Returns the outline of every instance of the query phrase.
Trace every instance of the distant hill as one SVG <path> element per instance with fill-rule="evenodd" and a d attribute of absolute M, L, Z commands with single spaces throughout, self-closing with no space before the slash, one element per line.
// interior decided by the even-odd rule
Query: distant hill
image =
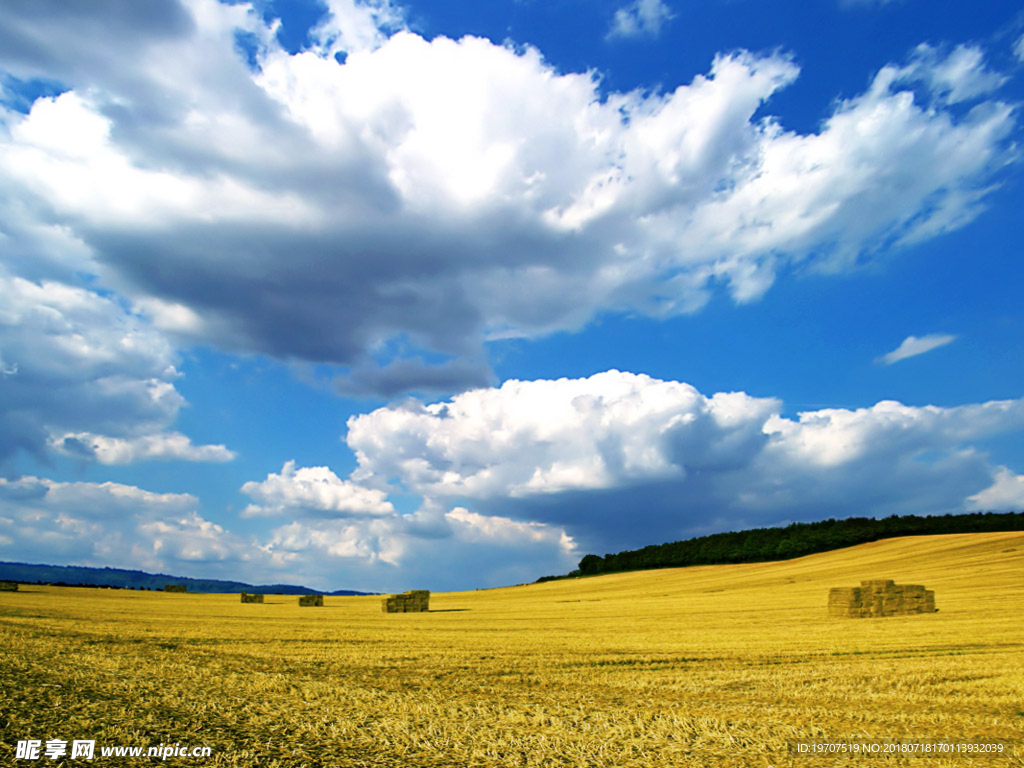
<path fill-rule="evenodd" d="M 663 568 L 785 560 L 895 537 L 990 532 L 1024 531 L 1024 512 L 990 513 L 973 512 L 964 514 L 935 516 L 893 516 L 881 519 L 857 517 L 808 523 L 794 523 L 786 527 L 764 528 L 714 534 L 601 556 L 588 554 L 580 561 L 578 569 L 565 576 L 544 576 L 539 582 L 582 576 Z"/>
<path fill-rule="evenodd" d="M 241 582 L 210 579 L 198 579 L 124 569 L 32 564 L 13 562 L 0 562 L 0 580 L 28 583 L 45 583 L 69 586 L 85 586 L 136 589 L 162 590 L 166 584 L 185 585 L 190 593 L 233 593 L 248 592 L 252 593 L 298 595 L 307 594 L 322 594 L 339 596 L 376 594 L 349 590 L 337 590 L 330 592 L 322 592 L 301 586 L 283 584 L 255 585 Z"/>

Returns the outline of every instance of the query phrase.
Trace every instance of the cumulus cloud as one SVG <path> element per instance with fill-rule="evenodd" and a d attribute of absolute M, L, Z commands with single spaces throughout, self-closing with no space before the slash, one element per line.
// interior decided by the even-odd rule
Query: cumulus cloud
<path fill-rule="evenodd" d="M 635 483 L 681 478 L 691 469 L 711 467 L 757 450 L 764 438 L 759 427 L 779 406 L 777 401 L 724 392 L 707 399 L 688 384 L 611 371 L 585 379 L 548 381 L 507 381 L 498 389 L 480 389 L 464 393 L 447 402 L 420 407 L 413 404 L 381 409 L 349 419 L 347 441 L 359 460 L 358 476 L 396 477 L 416 493 L 474 498 L 517 497 L 570 491 L 606 489 Z"/>
<path fill-rule="evenodd" d="M 290 512 L 335 517 L 389 516 L 394 514 L 394 508 L 383 492 L 342 480 L 327 467 L 305 467 L 297 469 L 294 461 L 287 461 L 279 474 L 270 473 L 264 481 L 259 483 L 251 481 L 244 484 L 241 490 L 261 504 L 248 506 L 243 512 L 243 516 L 281 515 Z"/>
<path fill-rule="evenodd" d="M 0 499 L 3 503 L 0 518 L 0 537 L 9 543 L 0 544 L 0 558 L 18 561 L 135 568 L 163 571 L 197 563 L 214 563 L 241 560 L 244 542 L 197 514 L 198 499 L 190 494 L 155 493 L 133 486 L 115 483 L 58 482 L 43 478 L 27 476 L 14 480 L 0 479 Z"/>
<path fill-rule="evenodd" d="M 0 11 L 0 65 L 12 76 L 60 80 L 65 91 L 37 99 L 27 114 L 9 111 L 0 116 L 0 186 L 15 206 L 0 209 L 17 248 L 52 253 L 49 269 L 94 275 L 163 332 L 194 342 L 342 366 L 342 391 L 392 394 L 403 387 L 460 389 L 490 382 L 482 346 L 487 339 L 578 329 L 601 312 L 636 312 L 660 316 L 696 311 L 721 287 L 742 303 L 765 294 L 780 269 L 844 271 L 881 252 L 884 246 L 927 239 L 963 225 L 982 211 L 995 173 L 1012 154 L 1013 108 L 991 96 L 1002 77 L 987 70 L 980 48 L 962 46 L 947 54 L 921 46 L 906 63 L 884 66 L 864 93 L 837 104 L 818 132 L 802 134 L 760 117 L 771 97 L 799 76 L 788 55 L 736 52 L 715 57 L 708 72 L 668 92 L 602 93 L 597 73 L 559 73 L 533 48 L 514 49 L 477 38 L 427 40 L 403 28 L 400 12 L 386 2 L 332 1 L 307 50 L 291 54 L 278 45 L 274 27 L 248 6 L 195 0 L 134 13 L 141 32 L 124 45 L 118 1 L 92 5 L 87 22 L 72 6 L 7 3 Z M 638 30 L 665 19 L 664 3 L 643 1 L 627 8 Z M 238 49 L 239 33 L 252 42 L 249 54 Z"/>
<path fill-rule="evenodd" d="M 299 506 L 308 511 L 258 537 L 240 535 L 200 514 L 198 498 L 190 494 L 153 492 L 120 483 L 60 482 L 28 475 L 14 480 L 0 478 L 0 560 L 137 569 L 256 583 L 297 583 L 323 589 L 399 590 L 424 585 L 432 589 L 460 589 L 532 581 L 544 573 L 566 572 L 580 558 L 572 540 L 561 528 L 475 514 L 463 508 L 445 509 L 427 501 L 415 513 L 399 515 L 372 493 L 368 498 L 375 507 L 366 514 L 351 516 L 308 512 L 314 506 L 337 508 L 338 489 L 319 491 L 308 488 L 330 472 L 315 468 L 291 468 L 270 478 L 307 478 L 307 487 L 286 494 L 269 487 L 249 489 L 277 501 L 277 514 L 294 517 Z"/>
<path fill-rule="evenodd" d="M 631 38 L 646 36 L 658 36 L 664 24 L 671 20 L 674 16 L 669 7 L 661 0 L 638 0 L 615 11 L 608 38 L 620 37 Z"/>
<path fill-rule="evenodd" d="M 128 464 L 145 460 L 172 460 L 206 462 L 224 462 L 233 460 L 236 454 L 222 445 L 211 445 L 199 446 L 193 445 L 188 437 L 180 433 L 172 432 L 146 435 L 130 438 L 115 438 L 87 433 L 70 433 L 50 439 L 52 448 L 60 453 L 78 458 L 88 458 L 107 465 Z"/>
<path fill-rule="evenodd" d="M 1024 510 L 1024 475 L 1017 474 L 1005 467 L 999 467 L 994 475 L 992 485 L 969 499 L 971 509 L 989 511 L 1019 511 Z"/>
<path fill-rule="evenodd" d="M 563 572 L 574 567 L 580 556 L 572 538 L 561 527 L 535 522 L 526 523 L 495 515 L 480 515 L 459 506 L 446 512 L 429 500 L 416 513 L 388 517 L 336 520 L 298 519 L 273 530 L 263 550 L 280 569 L 298 568 L 322 582 L 343 578 L 352 588 L 401 590 L 419 584 L 434 589 L 462 589 L 481 586 L 498 586 L 533 581 L 541 574 Z"/>
<path fill-rule="evenodd" d="M 922 337 L 909 336 L 894 350 L 878 358 L 877 361 L 889 365 L 914 356 L 920 355 L 949 344 L 956 340 L 956 336 L 949 334 L 929 334 Z"/>
<path fill-rule="evenodd" d="M 241 489 L 255 501 L 243 514 L 272 521 L 263 536 L 244 538 L 199 514 L 197 498 L 186 494 L 159 494 L 116 483 L 61 483 L 33 477 L 0 481 L 0 550 L 26 558 L 165 569 L 195 562 L 205 575 L 263 581 L 273 577 L 324 586 L 394 590 L 425 583 L 437 590 L 528 581 L 543 573 L 565 572 L 586 552 L 606 552 L 720 530 L 851 515 L 926 514 L 1019 507 L 1022 478 L 1006 467 L 995 467 L 971 444 L 993 435 L 1024 430 L 1024 398 L 944 408 L 885 401 L 860 409 L 820 409 L 785 418 L 779 400 L 735 392 L 704 395 L 688 384 L 610 370 L 587 378 L 507 382 L 499 388 L 478 389 L 429 406 L 407 401 L 350 419 L 347 439 L 359 466 L 346 480 L 327 467 L 299 467 L 293 462 Z M 399 513 L 390 495 L 422 499 L 415 513 Z"/>
<path fill-rule="evenodd" d="M 687 384 L 611 370 L 585 379 L 504 383 L 500 388 L 476 390 L 430 406 L 390 406 L 350 419 L 347 440 L 359 460 L 354 476 L 363 482 L 383 481 L 446 503 L 463 504 L 480 514 L 563 527 L 582 549 L 608 551 L 714 530 L 830 516 L 962 511 L 969 497 L 992 485 L 993 469 L 970 442 L 995 433 L 1024 429 L 1024 400 L 997 401 L 953 408 L 914 407 L 887 400 L 858 410 L 827 409 L 803 413 L 796 419 L 782 417 L 780 401 L 737 393 L 702 394 Z"/>
<path fill-rule="evenodd" d="M 19 164 L 47 156 L 55 163 L 81 161 L 84 165 L 60 182 L 60 195 L 82 202 L 98 191 L 91 173 L 134 174 L 134 170 L 92 150 L 107 141 L 109 122 L 88 110 L 73 91 L 36 102 L 34 111 L 23 117 L 0 108 L 0 140 L 18 143 L 18 156 L 8 156 L 12 164 L 0 177 L 0 290 L 4 298 L 0 313 L 0 462 L 6 463 L 20 448 L 42 459 L 50 450 L 101 463 L 122 463 L 150 459 L 202 461 L 228 461 L 234 454 L 224 446 L 193 446 L 187 436 L 167 431 L 185 402 L 175 386 L 177 354 L 172 341 L 159 325 L 183 332 L 191 310 L 149 298 L 134 306 L 103 279 L 104 267 L 94 258 L 95 250 L 72 222 L 58 221 L 34 205 L 15 180 Z M 0 35 L 23 37 L 0 55 L 45 55 L 25 36 L 48 28 L 45 4 L 13 4 L 0 8 L 0 17 L 21 8 L 27 16 L 20 25 L 12 22 Z M 113 213 L 125 206 L 157 204 L 156 197 L 174 198 L 173 183 L 148 200 L 138 186 L 122 179 L 141 198 L 134 202 L 114 191 L 100 205 L 110 205 Z M 139 22 L 142 39 L 147 35 L 146 11 L 125 11 L 126 17 Z M 170 23 L 173 15 L 167 8 L 152 11 L 152 24 Z M 54 18 L 82 11 L 77 5 L 60 4 L 52 10 Z M 59 124 L 66 118 L 77 128 L 68 133 Z M 71 48 L 53 52 L 53 62 L 70 52 Z"/>
<path fill-rule="evenodd" d="M 125 310 L 116 299 L 90 290 L 56 281 L 34 282 L 0 272 L 0 293 L 5 297 L 0 312 L 0 347 L 5 375 L 0 376 L 0 461 L 9 458 L 19 447 L 42 457 L 55 435 L 94 433 L 135 439 L 135 435 L 159 433 L 176 415 L 184 401 L 173 385 L 179 374 L 174 366 L 175 354 L 167 340 Z M 173 436 L 152 437 L 152 441 L 175 442 Z"/>
<path fill-rule="evenodd" d="M 456 589 L 483 584 L 493 586 L 536 579 L 539 575 L 573 567 L 579 556 L 572 538 L 560 527 L 537 522 L 522 522 L 496 515 L 482 515 L 459 506 L 450 510 L 426 497 L 417 511 L 401 515 L 383 492 L 337 476 L 329 467 L 298 467 L 289 460 L 278 474 L 269 474 L 264 482 L 247 482 L 241 490 L 259 502 L 244 509 L 241 517 L 261 517 L 289 521 L 272 529 L 260 549 L 276 569 L 299 571 L 322 582 L 343 578 L 352 588 L 381 589 L 415 582 L 432 584 L 434 588 Z M 436 563 L 445 562 L 445 569 L 439 570 Z"/>
<path fill-rule="evenodd" d="M 52 279 L 35 281 L 7 274 L 0 263 L 0 293 L 5 297 L 0 312 L 0 462 L 7 462 L 20 448 L 41 459 L 51 452 L 102 464 L 125 464 L 147 460 L 220 462 L 233 460 L 235 453 L 223 445 L 193 445 L 188 436 L 167 429 L 185 402 L 174 385 L 180 375 L 175 366 L 177 355 L 168 338 L 114 295 Z"/>

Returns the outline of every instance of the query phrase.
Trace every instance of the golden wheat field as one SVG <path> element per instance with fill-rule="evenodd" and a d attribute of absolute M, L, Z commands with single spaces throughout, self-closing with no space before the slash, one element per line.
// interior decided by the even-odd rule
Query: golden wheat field
<path fill-rule="evenodd" d="M 163 764 L 233 766 L 605 766 L 1024 765 L 1024 532 L 895 539 L 786 562 L 650 571 L 492 590 L 431 595 L 430 613 L 381 614 L 379 597 L 327 597 L 323 608 L 300 608 L 295 597 L 268 595 L 264 604 L 241 604 L 238 595 L 197 595 L 27 586 L 17 593 L 0 593 L 0 765 L 31 765 L 14 754 L 19 739 L 94 739 L 98 764 L 160 764 L 157 758 L 99 757 L 99 745 L 209 745 L 209 758 L 169 758 Z M 939 613 L 871 619 L 831 619 L 825 610 L 829 588 L 879 578 L 935 589 Z M 849 740 L 1000 741 L 1007 745 L 1002 757 L 952 756 L 805 757 L 789 752 L 790 740 Z M 88 763 L 69 759 L 42 763 L 73 766 Z"/>

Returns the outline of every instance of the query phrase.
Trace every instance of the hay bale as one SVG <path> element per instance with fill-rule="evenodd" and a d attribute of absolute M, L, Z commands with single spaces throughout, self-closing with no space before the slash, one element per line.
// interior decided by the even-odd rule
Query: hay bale
<path fill-rule="evenodd" d="M 389 613 L 424 612 L 429 612 L 429 590 L 412 590 L 382 599 L 382 612 Z"/>
<path fill-rule="evenodd" d="M 323 607 L 323 595 L 316 594 L 318 595 L 303 595 L 299 596 L 299 606 L 306 606 Z"/>
<path fill-rule="evenodd" d="M 885 591 L 894 586 L 894 580 L 869 580 L 861 582 L 861 588 L 873 591 Z"/>
<path fill-rule="evenodd" d="M 166 584 L 163 589 L 164 592 L 181 593 L 187 592 L 187 585 L 177 584 Z"/>
<path fill-rule="evenodd" d="M 828 610 L 830 616 L 849 617 L 860 616 L 862 608 L 862 589 L 858 587 L 846 588 L 839 587 L 830 589 L 829 597 Z"/>
<path fill-rule="evenodd" d="M 260 604 L 264 603 L 264 594 L 254 594 L 242 592 L 241 595 L 241 603 L 256 603 Z"/>
<path fill-rule="evenodd" d="M 927 590 L 921 585 L 898 585 L 892 580 L 864 580 L 859 588 L 832 588 L 829 593 L 828 612 L 830 616 L 843 617 L 880 617 L 935 612 L 933 591 Z"/>
<path fill-rule="evenodd" d="M 0 592 L 11 592 L 18 591 L 20 585 L 16 582 L 4 581 L 0 581 Z"/>
<path fill-rule="evenodd" d="M 829 598 L 829 603 L 841 603 L 845 604 L 851 602 L 855 602 L 859 603 L 861 600 L 861 588 L 857 587 L 847 588 L 838 587 L 830 589 Z"/>
<path fill-rule="evenodd" d="M 935 606 L 935 593 L 931 590 L 926 590 L 924 600 L 920 609 L 919 612 L 926 613 L 934 613 L 938 610 Z"/>

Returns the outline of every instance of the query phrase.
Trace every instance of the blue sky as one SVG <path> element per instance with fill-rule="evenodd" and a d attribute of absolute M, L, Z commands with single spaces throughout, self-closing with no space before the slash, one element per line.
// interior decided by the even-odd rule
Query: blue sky
<path fill-rule="evenodd" d="M 4 3 L 0 17 L 0 559 L 147 569 L 183 575 L 383 591 L 499 586 L 570 570 L 581 557 L 717 531 L 836 517 L 1024 508 L 1020 106 L 1024 97 L 1024 17 L 1017 4 L 850 0 L 799 2 L 561 0 L 478 3 L 167 0 L 139 5 L 103 0 L 79 6 L 58 2 Z"/>

